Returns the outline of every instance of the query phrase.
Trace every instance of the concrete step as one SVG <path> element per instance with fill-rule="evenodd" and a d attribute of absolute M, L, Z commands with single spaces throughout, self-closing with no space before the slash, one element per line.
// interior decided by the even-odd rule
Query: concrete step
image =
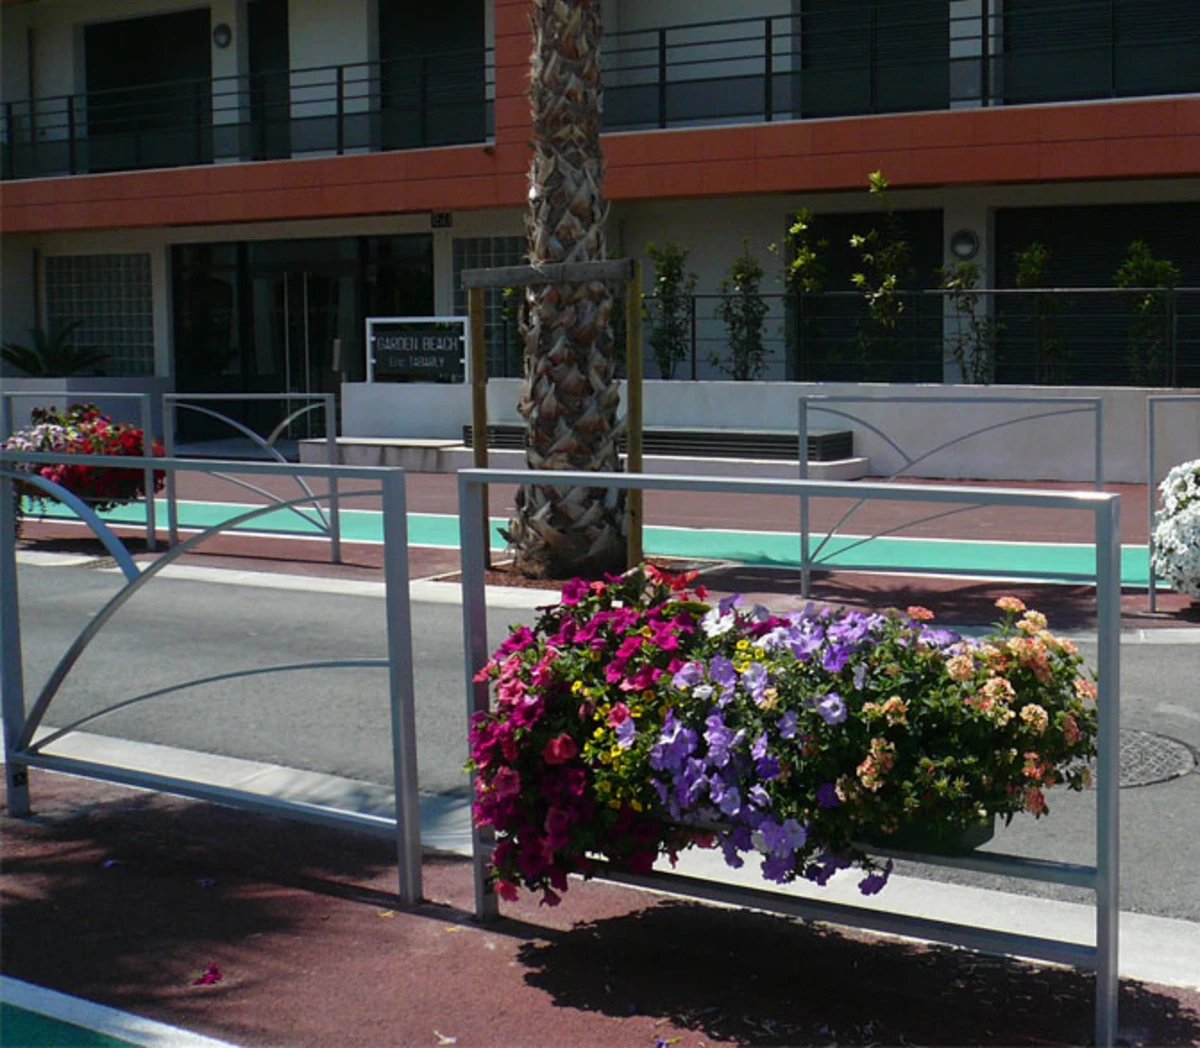
<path fill-rule="evenodd" d="M 374 467 L 392 466 L 423 473 L 451 473 L 474 465 L 474 454 L 471 446 L 452 440 L 372 437 L 356 438 L 338 437 L 339 464 Z M 795 459 L 717 457 L 647 454 L 644 458 L 644 472 L 696 476 L 738 476 L 793 479 L 798 476 L 799 465 Z M 854 480 L 869 474 L 870 460 L 864 457 L 850 457 L 832 461 L 809 461 L 809 478 L 816 480 Z M 525 455 L 523 449 L 489 449 L 488 466 L 497 469 L 525 469 Z M 300 462 L 327 463 L 327 446 L 324 440 L 300 441 Z"/>

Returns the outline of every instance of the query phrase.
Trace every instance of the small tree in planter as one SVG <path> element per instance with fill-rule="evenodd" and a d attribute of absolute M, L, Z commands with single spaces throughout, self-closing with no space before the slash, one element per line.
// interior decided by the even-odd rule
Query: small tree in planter
<path fill-rule="evenodd" d="M 736 381 L 750 381 L 760 378 L 766 371 L 766 352 L 763 330 L 769 307 L 760 290 L 764 274 L 763 268 L 757 258 L 750 254 L 748 240 L 743 240 L 744 254 L 735 259 L 727 276 L 718 285 L 722 297 L 716 312 L 728 331 L 729 353 L 727 358 L 716 355 L 711 356 L 711 363 Z"/>
<path fill-rule="evenodd" d="M 662 379 L 673 379 L 677 366 L 687 359 L 690 345 L 691 327 L 694 311 L 694 295 L 698 280 L 696 274 L 687 269 L 687 260 L 691 250 L 672 242 L 664 243 L 661 247 L 650 241 L 645 249 L 654 266 L 653 291 L 657 306 L 648 339 Z"/>
<path fill-rule="evenodd" d="M 1179 464 L 1172 469 L 1159 487 L 1162 505 L 1157 514 L 1153 540 L 1153 567 L 1155 572 L 1169 583 L 1174 590 L 1200 601 L 1200 459 Z"/>
<path fill-rule="evenodd" d="M 904 234 L 900 220 L 891 207 L 887 197 L 889 183 L 880 171 L 869 174 L 869 193 L 884 206 L 882 229 L 875 228 L 864 234 L 855 234 L 850 239 L 850 245 L 860 252 L 862 268 L 851 276 L 851 282 L 863 294 L 868 314 L 859 326 L 858 345 L 863 363 L 876 370 L 869 377 L 887 380 L 893 378 L 896 350 L 896 336 L 906 307 L 900 289 L 915 276 L 911 247 Z"/>
<path fill-rule="evenodd" d="M 979 265 L 973 262 L 958 262 L 939 270 L 941 288 L 948 293 L 948 299 L 955 312 L 956 328 L 948 343 L 952 357 L 958 366 L 964 382 L 971 384 L 989 384 L 994 377 L 997 342 L 1004 323 L 989 314 L 977 288 L 980 274 Z"/>
<path fill-rule="evenodd" d="M 808 298 L 825 290 L 826 270 L 822 257 L 828 248 L 828 240 L 813 237 L 813 214 L 806 208 L 797 213 L 785 237 L 787 259 L 784 269 L 784 285 L 793 314 L 789 324 L 789 348 L 792 359 L 796 361 L 797 377 L 808 377 L 799 375 L 804 345 L 814 337 L 813 311 L 808 306 Z"/>
<path fill-rule="evenodd" d="M 1129 289 L 1128 297 L 1132 313 L 1128 362 L 1134 381 L 1141 385 L 1167 385 L 1169 376 L 1167 350 L 1170 340 L 1171 318 L 1174 297 L 1172 292 L 1180 280 L 1181 272 L 1173 262 L 1165 259 L 1156 259 L 1146 241 L 1136 240 L 1129 245 L 1128 254 L 1114 276 L 1118 287 Z"/>
<path fill-rule="evenodd" d="M 1036 354 L 1035 379 L 1040 384 L 1057 385 L 1066 384 L 1069 351 L 1061 336 L 1058 319 L 1063 304 L 1057 296 L 1048 294 L 1030 295 Z M 1047 286 L 1047 267 L 1052 253 L 1041 241 L 1033 241 L 1025 248 L 1014 253 L 1016 267 L 1015 286 L 1024 290 L 1042 289 Z"/>

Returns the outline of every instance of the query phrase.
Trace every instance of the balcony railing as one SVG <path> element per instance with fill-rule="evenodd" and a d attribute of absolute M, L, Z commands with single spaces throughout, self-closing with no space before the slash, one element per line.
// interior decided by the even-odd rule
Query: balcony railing
<path fill-rule="evenodd" d="M 859 115 L 980 106 L 1200 92 L 1200 5 L 1193 0 L 968 0 L 937 4 L 889 1 L 875 4 L 821 3 L 798 15 L 746 18 L 610 33 L 605 37 L 605 127 L 610 130 Z"/>
<path fill-rule="evenodd" d="M 490 51 L 473 50 L 442 53 L 386 62 L 350 64 L 231 77 L 184 80 L 126 90 L 111 90 L 4 103 L 0 110 L 0 172 L 5 179 L 194 165 L 226 161 L 255 160 L 408 149 L 486 141 L 491 133 L 491 100 L 494 95 L 494 68 Z"/>
<path fill-rule="evenodd" d="M 943 382 L 957 345 L 969 357 L 979 346 L 987 358 L 986 377 L 997 384 L 1091 385 L 1200 387 L 1200 288 L 1146 290 L 1070 288 L 1029 290 L 981 289 L 976 294 L 975 317 L 995 321 L 993 341 L 983 325 L 973 329 L 968 315 L 954 312 L 941 290 L 898 292 L 898 320 L 890 329 L 873 322 L 862 295 L 855 291 L 763 296 L 767 308 L 762 331 L 762 380 Z M 723 295 L 694 295 L 674 312 L 686 334 L 670 376 L 676 380 L 729 379 L 734 368 L 728 333 L 719 316 Z M 505 325 L 500 339 L 489 347 L 489 374 L 495 377 L 519 377 L 522 365 L 515 332 Z M 662 314 L 658 299 L 647 297 L 644 327 L 644 369 L 647 379 L 665 378 L 654 353 L 652 336 Z M 1137 313 L 1132 300 L 1153 295 L 1153 308 Z M 616 345 L 624 345 L 623 331 L 614 331 Z"/>

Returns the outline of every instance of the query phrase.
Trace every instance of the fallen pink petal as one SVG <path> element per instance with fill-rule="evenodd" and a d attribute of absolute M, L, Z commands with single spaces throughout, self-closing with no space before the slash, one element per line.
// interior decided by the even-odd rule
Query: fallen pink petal
<path fill-rule="evenodd" d="M 192 985 L 211 985 L 223 980 L 223 976 L 216 964 L 209 964 L 203 973 L 193 981 Z"/>

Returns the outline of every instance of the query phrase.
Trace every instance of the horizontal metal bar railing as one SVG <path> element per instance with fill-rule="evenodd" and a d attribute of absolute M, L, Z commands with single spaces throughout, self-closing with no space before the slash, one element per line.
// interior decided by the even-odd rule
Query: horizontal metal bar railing
<path fill-rule="evenodd" d="M 485 141 L 495 92 L 495 72 L 492 48 L 426 54 L 389 61 L 320 66 L 223 77 L 178 80 L 123 89 L 113 89 L 7 101 L 0 105 L 0 145 L 4 153 L 0 177 L 7 179 L 204 163 L 219 159 L 265 159 L 264 150 L 276 156 L 359 150 L 375 151 Z"/>
<path fill-rule="evenodd" d="M 1097 968 L 1096 1044 L 1111 1046 L 1116 1033 L 1119 900 L 1119 823 L 1120 575 L 1119 570 L 1120 496 L 1101 492 L 1055 492 L 940 485 L 892 485 L 875 483 L 484 469 L 469 469 L 458 472 L 462 573 L 465 694 L 468 717 L 490 707 L 489 686 L 474 675 L 489 657 L 484 579 L 483 490 L 489 485 L 529 485 L 629 490 L 686 491 L 740 496 L 775 495 L 791 498 L 862 498 L 870 500 L 1065 509 L 1091 514 L 1097 551 L 1096 588 L 1099 698 L 1098 765 L 1094 867 L 996 855 L 980 860 L 980 868 L 1028 879 L 1087 887 L 1095 894 L 1095 945 L 1086 945 L 878 911 L 663 872 L 647 876 L 609 870 L 619 882 L 720 902 L 963 945 L 983 950 L 1015 953 Z M 486 868 L 491 840 L 477 826 L 473 832 L 476 912 L 482 919 L 497 914 L 499 904 L 487 885 Z"/>

